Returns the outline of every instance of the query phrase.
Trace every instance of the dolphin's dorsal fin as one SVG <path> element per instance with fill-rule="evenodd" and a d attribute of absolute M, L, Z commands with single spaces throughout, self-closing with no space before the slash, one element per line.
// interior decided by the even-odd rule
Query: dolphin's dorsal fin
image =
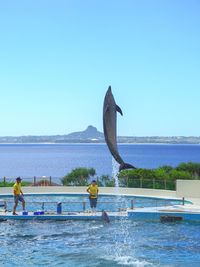
<path fill-rule="evenodd" d="M 117 104 L 116 107 L 116 111 L 119 112 L 123 117 L 123 114 L 121 109 Z"/>

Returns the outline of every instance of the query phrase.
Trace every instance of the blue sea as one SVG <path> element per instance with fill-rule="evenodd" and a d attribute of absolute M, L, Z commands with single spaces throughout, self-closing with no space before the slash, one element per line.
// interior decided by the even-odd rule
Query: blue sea
<path fill-rule="evenodd" d="M 4 176 L 10 178 L 18 176 L 25 178 L 33 177 L 50 176 L 54 178 L 61 178 L 75 168 L 80 167 L 94 168 L 99 176 L 112 174 L 112 158 L 106 144 L 0 144 L 0 178 Z M 179 163 L 192 161 L 195 162 L 200 162 L 200 145 L 186 145 L 164 144 L 119 144 L 118 146 L 119 152 L 124 161 L 133 165 L 138 168 L 156 168 L 163 165 L 177 166 Z"/>

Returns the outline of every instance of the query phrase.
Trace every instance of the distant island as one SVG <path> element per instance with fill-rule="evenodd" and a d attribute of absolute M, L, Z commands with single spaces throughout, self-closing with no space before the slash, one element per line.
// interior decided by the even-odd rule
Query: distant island
<path fill-rule="evenodd" d="M 0 143 L 105 143 L 104 135 L 102 132 L 98 131 L 96 127 L 89 125 L 86 130 L 77 132 L 73 132 L 69 134 L 64 135 L 40 136 L 8 136 L 0 137 Z M 141 137 L 133 136 L 118 136 L 118 143 L 155 143 L 178 144 L 200 144 L 200 136 L 145 136 Z"/>

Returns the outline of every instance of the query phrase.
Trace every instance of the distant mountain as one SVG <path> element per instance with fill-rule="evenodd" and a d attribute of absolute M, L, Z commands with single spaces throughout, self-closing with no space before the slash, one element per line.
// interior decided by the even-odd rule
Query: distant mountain
<path fill-rule="evenodd" d="M 89 125 L 91 126 L 88 126 L 86 130 L 77 132 L 73 132 L 67 135 L 65 135 L 65 139 L 72 140 L 86 140 L 95 141 L 102 140 L 104 139 L 104 135 L 103 133 L 98 131 L 96 127 Z"/>
<path fill-rule="evenodd" d="M 89 142 L 100 143 L 105 142 L 103 133 L 98 131 L 96 127 L 89 125 L 86 130 L 77 132 L 75 132 L 65 135 L 61 135 L 41 136 L 8 136 L 0 137 L 0 143 L 91 143 Z"/>

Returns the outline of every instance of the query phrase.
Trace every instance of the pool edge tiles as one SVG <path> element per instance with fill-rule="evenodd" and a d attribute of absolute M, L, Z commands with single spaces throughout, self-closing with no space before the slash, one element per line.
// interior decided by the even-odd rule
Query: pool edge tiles
<path fill-rule="evenodd" d="M 90 213 L 78 212 L 69 212 L 61 214 L 58 214 L 46 213 L 43 215 L 34 215 L 33 212 L 29 212 L 29 214 L 27 215 L 22 215 L 20 212 L 19 215 L 12 215 L 12 213 L 10 212 L 0 212 L 0 221 L 9 220 L 56 220 L 103 220 L 102 217 L 102 212 L 97 212 L 94 214 Z M 110 220 L 114 220 L 118 219 L 127 218 L 127 213 L 125 212 L 110 212 L 109 211 L 108 216 Z"/>
<path fill-rule="evenodd" d="M 136 221 L 160 221 L 162 216 L 163 217 L 171 217 L 175 219 L 178 217 L 179 219 L 180 217 L 182 221 L 196 221 L 200 222 L 200 210 L 198 211 L 189 210 L 183 209 L 177 207 L 170 206 L 172 207 L 162 207 L 140 208 L 133 210 L 128 210 L 127 215 L 128 215 L 128 219 Z"/>
<path fill-rule="evenodd" d="M 107 213 L 110 220 L 128 219 L 135 221 L 161 221 L 161 217 L 171 217 L 175 218 L 177 217 L 181 218 L 181 221 L 196 221 L 200 222 L 200 210 L 198 211 L 182 210 L 177 207 L 169 206 L 170 207 L 165 207 L 137 208 L 133 210 L 127 210 L 127 212 L 109 212 Z M 48 212 L 43 215 L 34 215 L 33 211 L 26 215 L 22 215 L 20 212 L 19 215 L 14 215 L 10 212 L 0 212 L 0 221 L 9 220 L 98 220 L 96 221 L 102 220 L 102 212 L 96 212 L 95 214 L 84 212 L 68 212 L 61 214 L 52 213 L 48 213 Z"/>

